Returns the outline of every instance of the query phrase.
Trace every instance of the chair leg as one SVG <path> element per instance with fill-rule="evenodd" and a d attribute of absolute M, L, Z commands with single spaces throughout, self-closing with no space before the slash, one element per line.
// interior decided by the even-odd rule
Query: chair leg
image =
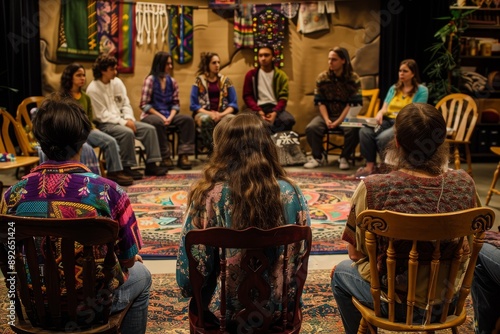
<path fill-rule="evenodd" d="M 366 334 L 367 332 L 368 326 L 367 328 L 367 323 L 364 318 L 362 318 L 360 324 L 358 328 L 358 330 L 357 334 Z"/>
<path fill-rule="evenodd" d="M 465 144 L 465 148 L 467 164 L 468 164 L 468 173 L 472 178 L 472 167 L 471 156 L 469 144 Z"/>
<path fill-rule="evenodd" d="M 454 147 L 454 159 L 455 169 L 458 170 L 459 170 L 461 165 L 460 162 L 460 155 L 459 148 L 457 144 L 455 144 Z"/>
<path fill-rule="evenodd" d="M 499 162 L 493 176 L 493 180 L 487 195 L 485 205 L 488 205 L 489 202 L 493 193 L 495 192 L 495 187 L 499 177 L 500 171 L 500 162 Z"/>
<path fill-rule="evenodd" d="M 453 334 L 458 334 L 459 332 L 457 328 L 458 327 L 452 327 L 451 329 Z"/>

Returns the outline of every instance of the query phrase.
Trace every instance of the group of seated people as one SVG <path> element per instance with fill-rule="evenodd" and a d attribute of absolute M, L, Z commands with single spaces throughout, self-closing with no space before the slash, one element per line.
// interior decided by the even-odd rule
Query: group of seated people
<path fill-rule="evenodd" d="M 84 143 L 106 149 L 106 159 L 121 159 L 108 162 L 108 175 L 123 174 L 135 180 L 143 176 L 130 167 L 136 166 L 134 139 L 143 142 L 147 152 L 146 175 L 164 175 L 173 164 L 166 136 L 166 126 L 175 125 L 180 129 L 178 167 L 189 168 L 187 156 L 193 153 L 195 124 L 200 127 L 202 139 L 210 148 L 210 155 L 200 180 L 193 184 L 189 194 L 177 262 L 177 282 L 184 296 L 190 296 L 189 268 L 184 245 L 185 236 L 190 230 L 217 227 L 239 229 L 254 226 L 266 229 L 287 224 L 307 225 L 311 223 L 306 199 L 298 186 L 279 163 L 276 147 L 271 137 L 272 132 L 291 130 L 295 121 L 292 115 L 285 111 L 288 89 L 286 74 L 272 65 L 273 51 L 266 46 L 258 50 L 259 68 L 247 72 L 243 96 L 249 110 L 237 114 L 236 94 L 230 80 L 219 73 L 221 59 L 214 53 L 203 53 L 196 81 L 191 93 L 191 108 L 194 118 L 179 114 L 178 84 L 169 74 L 172 69 L 172 56 L 163 52 L 156 53 L 150 73 L 144 82 L 141 99 L 141 122 L 136 121 L 123 83 L 116 75 L 116 59 L 100 55 L 93 67 L 94 77 L 85 94 L 81 89 L 85 82 L 85 70 L 74 63 L 66 69 L 61 80 L 64 94 L 55 94 L 43 102 L 33 119 L 34 135 L 49 160 L 42 163 L 5 192 L 0 207 L 0 212 L 15 215 L 64 218 L 65 214 L 107 216 L 119 222 L 120 230 L 116 250 L 121 266 L 111 312 L 119 312 L 132 303 L 122 325 L 122 333 L 146 333 L 151 275 L 138 255 L 143 242 L 126 192 L 114 182 L 95 174 L 80 161 Z M 346 333 L 357 333 L 361 316 L 352 303 L 352 295 L 369 306 L 371 302 L 369 275 L 365 265 L 367 257 L 364 241 L 355 222 L 356 215 L 366 209 L 391 210 L 410 213 L 452 212 L 479 206 L 474 181 L 465 171 L 447 169 L 448 145 L 445 141 L 446 127 L 443 117 L 433 106 L 415 101 L 427 99 L 427 91 L 419 83 L 415 61 L 407 60 L 401 63 L 399 81 L 390 91 L 377 117 L 382 131 L 366 128 L 346 134 L 355 144 L 371 141 L 376 149 L 390 155 L 392 164 L 390 173 L 373 175 L 368 157 L 363 172 L 368 176 L 359 183 L 351 202 L 352 207 L 342 238 L 348 242 L 349 259 L 336 266 L 331 283 L 333 294 L 339 308 Z M 347 50 L 335 47 L 329 53 L 330 68 L 318 77 L 315 97 L 320 113 L 308 126 L 306 132 L 317 165 L 321 165 L 323 152 L 319 140 L 327 129 L 339 126 L 351 105 L 361 101 L 359 78 L 352 70 Z M 479 257 L 472 288 L 477 333 L 491 333 L 500 314 L 500 245 L 497 238 L 483 247 Z M 67 179 L 66 191 L 62 192 L 56 187 L 41 187 L 49 174 L 53 178 Z M 237 292 L 231 289 L 230 294 L 232 311 L 238 311 Z M 239 267 L 228 266 L 227 278 L 237 280 Z M 422 151 L 419 141 L 434 140 L 433 150 Z M 353 151 L 347 145 L 340 158 L 347 158 Z"/>
<path fill-rule="evenodd" d="M 119 239 L 116 250 L 121 266 L 111 312 L 118 312 L 133 303 L 124 319 L 122 333 L 145 333 L 151 276 L 139 254 L 142 244 L 136 218 L 127 195 L 116 183 L 93 173 L 79 161 L 82 147 L 93 130 L 92 125 L 82 107 L 71 98 L 54 94 L 43 102 L 32 122 L 35 137 L 50 160 L 42 163 L 5 192 L 0 207 L 0 212 L 15 215 L 63 218 L 67 215 L 102 215 L 117 220 L 120 226 Z M 413 103 L 402 108 L 395 119 L 393 139 L 389 142 L 388 151 L 394 164 L 393 171 L 387 174 L 370 175 L 360 182 L 352 198 L 352 207 L 343 237 L 349 244 L 349 259 L 342 262 L 335 268 L 331 285 L 347 333 L 356 333 L 361 317 L 351 301 L 352 295 L 370 305 L 370 286 L 366 276 L 366 249 L 358 227 L 353 224 L 357 214 L 365 209 L 388 209 L 402 212 L 419 213 L 451 212 L 479 206 L 473 179 L 464 171 L 447 169 L 448 147 L 444 139 L 446 128 L 442 115 L 431 104 Z M 244 112 L 232 117 L 224 117 L 213 131 L 213 152 L 203 171 L 201 179 L 191 186 L 177 261 L 177 281 L 184 296 L 190 296 L 189 270 L 184 245 L 185 236 L 189 230 L 216 227 L 239 229 L 254 226 L 266 229 L 287 224 L 310 225 L 310 217 L 306 199 L 298 186 L 279 163 L 275 145 L 271 137 L 268 123 L 254 113 Z M 500 284 L 500 251 L 497 239 L 484 247 L 480 254 L 472 288 L 478 333 L 490 333 L 500 313 L 498 293 Z M 63 193 L 56 187 L 42 187 L 48 178 L 68 180 Z M 231 310 L 238 311 L 237 290 L 230 290 Z M 238 267 L 230 265 L 227 274 L 228 279 L 238 279 Z M 419 142 L 434 140 L 433 150 L 423 149 Z M 206 269 L 214 268 L 209 262 L 216 259 L 208 256 Z M 281 275 L 283 271 L 276 269 L 275 274 Z M 435 136 L 440 130 L 443 136 Z"/>
<path fill-rule="evenodd" d="M 155 54 L 150 71 L 143 84 L 140 102 L 140 123 L 136 120 L 125 86 L 117 74 L 117 62 L 114 57 L 103 55 L 97 58 L 92 67 L 94 79 L 89 84 L 85 93 L 82 89 L 85 84 L 85 69 L 81 65 L 74 63 L 67 66 L 61 77 L 61 93 L 78 101 L 86 111 L 93 128 L 82 155 L 82 160 L 91 166 L 92 147 L 99 147 L 105 152 L 107 177 L 125 187 L 144 176 L 133 166 L 137 166 L 135 139 L 142 143 L 146 152 L 146 175 L 164 175 L 174 167 L 168 136 L 169 130 L 178 133 L 178 167 L 182 169 L 192 169 L 188 156 L 194 154 L 195 144 L 195 131 L 199 134 L 199 141 L 210 156 L 213 148 L 212 132 L 216 124 L 226 117 L 232 117 L 239 111 L 236 91 L 231 80 L 220 72 L 220 58 L 217 53 L 207 52 L 202 53 L 196 77 L 190 95 L 190 107 L 193 117 L 180 113 L 179 94 L 179 85 L 172 76 L 173 58 L 169 53 L 161 51 Z M 314 168 L 322 165 L 326 161 L 323 138 L 328 129 L 340 128 L 351 106 L 362 104 L 360 77 L 354 72 L 348 52 L 344 47 L 334 47 L 328 53 L 329 68 L 318 76 L 315 87 L 314 102 L 320 114 L 312 119 L 305 129 L 307 141 L 312 151 L 312 158 L 304 164 L 304 168 Z M 366 166 L 356 171 L 356 177 L 364 177 L 377 171 L 375 165 L 378 152 L 381 156 L 393 135 L 394 121 L 399 109 L 412 102 L 427 103 L 428 91 L 420 82 L 417 64 L 414 60 L 408 59 L 401 62 L 399 70 L 399 80 L 388 92 L 382 107 L 375 116 L 377 127 L 344 128 L 344 146 L 339 159 L 339 169 L 349 169 L 349 160 L 360 143 L 361 154 L 366 160 Z M 272 46 L 263 45 L 257 50 L 258 67 L 248 71 L 244 79 L 243 98 L 247 111 L 254 112 L 267 122 L 272 133 L 292 130 L 296 119 L 286 109 L 289 94 L 288 77 L 284 71 L 274 66 L 274 51 Z"/>

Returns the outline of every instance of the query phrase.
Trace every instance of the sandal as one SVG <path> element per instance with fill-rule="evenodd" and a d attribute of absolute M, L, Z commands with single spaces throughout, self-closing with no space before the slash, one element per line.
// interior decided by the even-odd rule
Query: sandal
<path fill-rule="evenodd" d="M 357 179 L 362 179 L 369 175 L 373 173 L 373 171 L 370 171 L 365 168 L 367 167 L 360 167 L 356 172 L 354 176 Z"/>

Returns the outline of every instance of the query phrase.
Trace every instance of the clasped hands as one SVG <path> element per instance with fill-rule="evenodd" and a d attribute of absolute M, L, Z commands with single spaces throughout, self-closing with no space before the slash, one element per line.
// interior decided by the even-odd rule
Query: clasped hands
<path fill-rule="evenodd" d="M 274 124 L 275 120 L 277 116 L 277 112 L 275 111 L 270 112 L 266 114 L 264 111 L 260 110 L 259 109 L 258 114 L 264 121 L 271 123 L 269 124 Z"/>

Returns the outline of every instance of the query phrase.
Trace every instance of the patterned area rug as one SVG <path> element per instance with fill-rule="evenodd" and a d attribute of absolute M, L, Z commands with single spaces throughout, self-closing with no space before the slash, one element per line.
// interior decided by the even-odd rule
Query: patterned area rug
<path fill-rule="evenodd" d="M 175 279 L 175 274 L 154 274 L 149 309 L 147 333 L 189 333 L 187 313 L 188 298 L 181 297 Z M 303 309 L 303 321 L 301 333 L 344 333 L 342 322 L 331 291 L 330 283 L 329 270 L 312 270 L 309 271 L 302 298 L 304 304 Z M 472 318 L 472 306 L 468 297 L 466 305 L 468 316 L 466 322 L 458 328 L 458 332 L 464 334 L 473 333 Z M 5 285 L 0 284 L 0 319 L 6 319 L 8 300 Z M 0 333 L 13 333 L 7 326 L 5 321 L 0 321 Z M 451 333 L 451 330 L 436 331 L 437 334 Z M 389 331 L 379 330 L 379 333 L 394 333 Z"/>
<path fill-rule="evenodd" d="M 191 184 L 200 177 L 200 173 L 185 173 L 181 174 L 170 174 L 164 177 L 149 178 L 145 180 L 135 182 L 133 186 L 126 188 L 139 222 L 141 233 L 145 244 L 140 255 L 151 258 L 157 258 L 176 257 L 182 224 L 182 216 L 186 208 L 187 195 Z M 350 208 L 349 201 L 359 181 L 348 175 L 322 172 L 293 172 L 288 174 L 297 182 L 307 199 L 312 220 L 313 236 L 312 254 L 330 254 L 346 252 L 346 244 L 340 239 Z"/>

